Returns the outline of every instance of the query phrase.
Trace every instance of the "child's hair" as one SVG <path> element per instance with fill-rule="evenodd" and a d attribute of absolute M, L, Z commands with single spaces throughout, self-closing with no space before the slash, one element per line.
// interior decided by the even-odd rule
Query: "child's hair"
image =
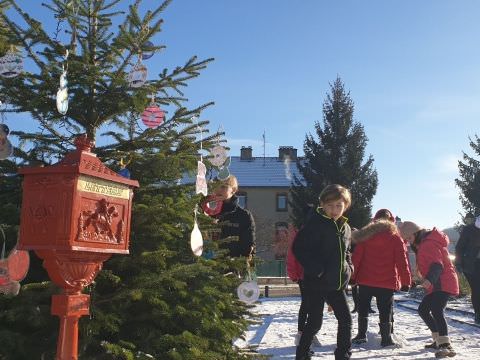
<path fill-rule="evenodd" d="M 351 204 L 351 195 L 349 190 L 345 187 L 338 184 L 332 184 L 325 187 L 322 191 L 319 197 L 320 204 L 327 203 L 333 201 L 342 200 L 345 204 L 345 210 L 349 208 Z"/>
<path fill-rule="evenodd" d="M 238 182 L 237 178 L 233 175 L 229 175 L 226 179 L 218 180 L 216 187 L 221 187 L 219 186 L 226 185 L 232 187 L 232 188 L 235 193 L 238 189 Z"/>
<path fill-rule="evenodd" d="M 373 220 L 388 220 L 392 222 L 395 222 L 395 218 L 389 209 L 379 209 L 375 214 L 373 218 Z"/>

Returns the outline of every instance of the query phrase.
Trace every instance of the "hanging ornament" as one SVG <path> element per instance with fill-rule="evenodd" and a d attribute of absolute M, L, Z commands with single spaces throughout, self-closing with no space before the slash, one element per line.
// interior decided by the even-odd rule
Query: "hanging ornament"
<path fill-rule="evenodd" d="M 230 175 L 230 172 L 228 167 L 230 164 L 230 157 L 228 157 L 223 165 L 218 168 L 218 176 L 217 174 L 218 179 L 222 180 L 226 180 Z"/>
<path fill-rule="evenodd" d="M 121 168 L 118 173 L 122 176 L 126 178 L 130 179 L 130 175 L 131 176 L 130 172 L 126 167 L 130 162 L 131 160 L 125 163 L 123 162 L 123 158 L 121 158 L 120 161 L 120 166 Z"/>
<path fill-rule="evenodd" d="M 147 50 L 142 52 L 142 60 L 146 60 L 150 58 L 154 55 L 155 51 L 153 48 L 156 46 L 151 42 L 150 41 L 146 41 L 143 47 L 143 48 Z"/>
<path fill-rule="evenodd" d="M 197 256 L 201 256 L 203 251 L 203 238 L 197 222 L 197 216 L 198 208 L 196 205 L 194 212 L 194 226 L 190 236 L 191 247 L 193 254 Z"/>
<path fill-rule="evenodd" d="M 23 60 L 21 54 L 16 53 L 12 47 L 6 54 L 6 55 L 0 58 L 0 75 L 7 78 L 12 78 L 18 76 L 23 70 Z"/>
<path fill-rule="evenodd" d="M 260 294 L 260 291 L 258 285 L 256 281 L 243 281 L 237 288 L 237 295 L 239 299 L 243 302 L 247 304 L 252 304 L 256 302 L 259 298 Z"/>
<path fill-rule="evenodd" d="M 146 81 L 148 72 L 146 67 L 142 64 L 141 60 L 141 56 L 139 56 L 137 62 L 128 74 L 127 79 L 128 82 L 130 87 L 137 88 L 143 86 Z"/>
<path fill-rule="evenodd" d="M 60 114 L 64 115 L 67 113 L 68 109 L 68 91 L 67 84 L 68 84 L 66 76 L 67 76 L 67 72 L 64 70 L 60 78 L 60 86 L 57 92 L 56 101 L 57 109 Z"/>
<path fill-rule="evenodd" d="M 227 158 L 227 151 L 224 147 L 220 145 L 216 145 L 211 149 L 210 154 L 211 157 L 209 159 L 210 163 L 215 166 L 218 167 L 222 166 L 225 162 Z"/>
<path fill-rule="evenodd" d="M 0 227 L 4 240 L 0 262 L 0 293 L 16 295 L 19 293 L 20 287 L 20 281 L 24 279 L 28 271 L 29 265 L 29 256 L 28 251 L 17 250 L 16 246 L 9 254 L 8 258 L 4 259 L 5 251 L 5 235 L 2 228 Z"/>
<path fill-rule="evenodd" d="M 202 202 L 200 206 L 205 213 L 210 216 L 215 216 L 221 213 L 223 206 L 223 201 L 219 200 L 215 195 L 208 195 Z"/>
<path fill-rule="evenodd" d="M 57 92 L 56 101 L 57 109 L 60 114 L 64 115 L 67 113 L 68 109 L 68 90 L 67 71 L 62 63 L 62 73 L 60 77 L 60 86 Z M 68 56 L 68 50 L 66 50 L 66 53 L 64 57 L 65 61 L 67 60 Z"/>
<path fill-rule="evenodd" d="M 208 192 L 208 188 L 206 178 L 206 167 L 204 163 L 200 160 L 197 164 L 196 188 L 196 194 L 200 194 L 201 193 L 205 196 L 207 196 Z"/>
<path fill-rule="evenodd" d="M 9 133 L 9 129 L 7 125 L 3 124 L 0 124 L 0 160 L 4 160 L 13 154 L 13 147 L 11 143 L 7 137 Z"/>
<path fill-rule="evenodd" d="M 164 121 L 165 115 L 164 111 L 155 103 L 155 98 L 153 94 L 152 95 L 152 99 L 150 104 L 143 112 L 141 116 L 143 122 L 147 127 L 151 128 L 155 128 L 159 126 Z"/>

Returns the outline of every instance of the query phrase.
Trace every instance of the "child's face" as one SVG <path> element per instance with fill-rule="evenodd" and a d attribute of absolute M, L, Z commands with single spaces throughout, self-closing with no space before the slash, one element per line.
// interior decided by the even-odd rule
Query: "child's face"
<path fill-rule="evenodd" d="M 234 189 L 230 186 L 226 184 L 222 184 L 215 189 L 215 195 L 218 199 L 222 201 L 230 199 L 234 194 L 235 193 Z"/>
<path fill-rule="evenodd" d="M 320 204 L 324 211 L 327 216 L 336 220 L 342 216 L 345 210 L 345 202 L 341 199 L 337 200 L 335 200 L 323 203 L 323 202 Z"/>

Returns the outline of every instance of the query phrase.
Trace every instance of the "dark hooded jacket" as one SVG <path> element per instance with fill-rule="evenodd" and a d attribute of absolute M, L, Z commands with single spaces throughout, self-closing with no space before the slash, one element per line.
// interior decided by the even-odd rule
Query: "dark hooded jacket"
<path fill-rule="evenodd" d="M 230 257 L 234 257 L 243 256 L 247 257 L 255 252 L 255 245 L 256 241 L 255 236 L 255 224 L 254 219 L 250 211 L 244 209 L 238 205 L 238 198 L 234 195 L 228 201 L 223 201 L 222 211 L 214 218 L 217 218 L 221 227 L 221 231 L 220 238 L 226 241 L 220 245 L 220 248 L 227 249 Z"/>
<path fill-rule="evenodd" d="M 463 272 L 469 274 L 473 274 L 475 270 L 475 262 L 480 260 L 479 256 L 480 254 L 480 230 L 473 224 L 464 227 L 462 231 L 459 239 L 455 248 L 455 263 L 463 268 Z"/>
<path fill-rule="evenodd" d="M 387 220 L 377 220 L 360 229 L 352 233 L 352 243 L 356 246 L 352 256 L 352 260 L 354 267 L 353 281 L 359 285 L 398 290 L 405 285 L 409 286 L 411 282 L 411 275 L 407 255 L 407 250 L 404 241 L 399 235 L 395 224 Z"/>
<path fill-rule="evenodd" d="M 298 233 L 292 247 L 293 252 L 297 260 L 302 266 L 304 270 L 304 278 L 306 279 L 318 281 L 318 287 L 326 291 L 341 290 L 347 286 L 352 272 L 352 266 L 349 252 L 351 231 L 346 218 L 342 216 L 337 221 L 327 216 L 322 212 L 318 211 L 311 215 L 304 226 Z"/>

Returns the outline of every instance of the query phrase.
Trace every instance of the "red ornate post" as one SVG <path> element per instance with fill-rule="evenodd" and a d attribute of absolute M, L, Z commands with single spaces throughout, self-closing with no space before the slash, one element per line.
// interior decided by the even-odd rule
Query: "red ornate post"
<path fill-rule="evenodd" d="M 78 321 L 80 317 L 89 314 L 89 295 L 81 293 L 85 286 L 90 285 L 102 267 L 104 261 L 108 260 L 112 254 L 128 254 L 131 210 L 134 187 L 138 187 L 138 182 L 125 178 L 110 170 L 90 151 L 94 144 L 83 134 L 77 138 L 75 143 L 77 148 L 57 164 L 46 167 L 28 167 L 20 169 L 19 173 L 24 175 L 19 245 L 19 249 L 32 250 L 43 260 L 43 264 L 53 282 L 63 289 L 62 294 L 52 296 L 52 314 L 60 317 L 60 325 L 56 360 L 78 360 Z"/>

